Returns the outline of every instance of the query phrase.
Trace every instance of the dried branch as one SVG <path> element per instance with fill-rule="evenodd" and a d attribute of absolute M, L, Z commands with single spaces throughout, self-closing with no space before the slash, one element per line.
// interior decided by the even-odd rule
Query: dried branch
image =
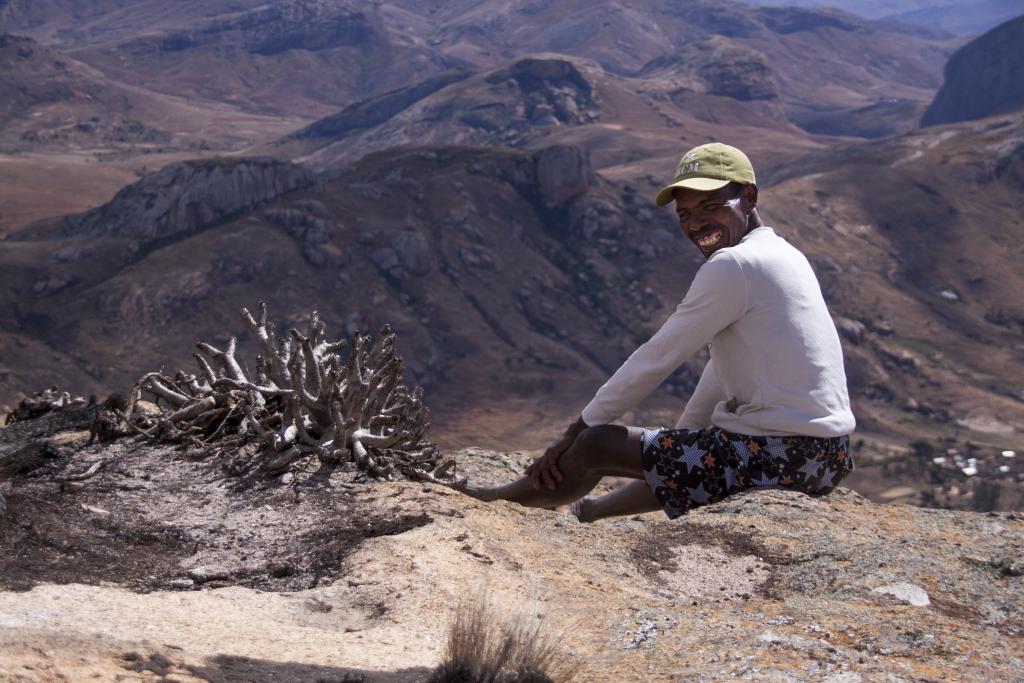
<path fill-rule="evenodd" d="M 223 351 L 203 342 L 196 345 L 197 376 L 180 373 L 172 379 L 161 373 L 148 373 L 135 384 L 125 416 L 131 431 L 159 440 L 203 444 L 259 445 L 257 452 L 250 458 L 234 457 L 230 468 L 243 471 L 254 467 L 269 475 L 300 468 L 299 462 L 314 456 L 324 463 L 353 463 L 369 478 L 393 480 L 402 477 L 448 484 L 456 481 L 453 462 L 443 461 L 437 447 L 425 440 L 430 418 L 419 387 L 411 391 L 401 383 L 402 361 L 396 354 L 395 335 L 386 325 L 374 340 L 355 332 L 350 341 L 326 341 L 326 325 L 314 311 L 304 333 L 292 328 L 286 336 L 278 337 L 268 321 L 267 305 L 261 302 L 258 318 L 243 308 L 240 317 L 260 344 L 261 353 L 257 356 L 255 376 L 251 378 L 236 357 L 237 343 L 233 337 Z M 133 411 L 144 390 L 169 405 L 151 424 L 143 425 Z M 347 359 L 340 354 L 348 348 Z"/>
<path fill-rule="evenodd" d="M 9 425 L 15 422 L 35 418 L 52 411 L 72 406 L 82 406 L 86 404 L 85 398 L 79 397 L 72 398 L 69 392 L 60 392 L 58 385 L 54 385 L 41 391 L 30 397 L 22 399 L 14 409 L 6 416 L 5 424 Z"/>

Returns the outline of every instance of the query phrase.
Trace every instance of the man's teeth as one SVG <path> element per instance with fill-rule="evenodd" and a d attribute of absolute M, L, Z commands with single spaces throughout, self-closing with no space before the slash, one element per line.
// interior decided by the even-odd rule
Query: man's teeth
<path fill-rule="evenodd" d="M 698 245 L 702 247 L 707 247 L 711 246 L 715 244 L 720 240 L 721 236 L 721 231 L 716 231 L 706 236 L 702 237 L 697 240 Z"/>

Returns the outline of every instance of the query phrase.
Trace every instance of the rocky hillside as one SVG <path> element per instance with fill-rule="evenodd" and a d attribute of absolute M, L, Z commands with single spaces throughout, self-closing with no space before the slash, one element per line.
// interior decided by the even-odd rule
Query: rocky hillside
<path fill-rule="evenodd" d="M 557 653 L 583 663 L 578 679 L 597 682 L 684 680 L 1019 680 L 1024 674 L 1019 655 L 1024 621 L 1024 521 L 1019 513 L 985 514 L 875 505 L 844 488 L 820 499 L 789 492 L 758 490 L 669 522 L 659 513 L 583 525 L 563 512 L 524 509 L 505 503 L 485 505 L 433 484 L 358 482 L 341 469 L 322 474 L 319 485 L 297 487 L 273 483 L 244 486 L 221 472 L 216 454 L 193 449 L 186 452 L 128 442 L 86 447 L 85 417 L 51 416 L 0 430 L 0 485 L 7 495 L 7 511 L 0 518 L 0 542 L 19 551 L 0 555 L 0 676 L 27 681 L 169 677 L 184 681 L 423 681 L 442 658 L 449 623 L 458 605 L 485 593 L 495 621 L 517 614 L 547 637 L 560 637 Z M 466 449 L 457 454 L 460 467 L 478 481 L 500 481 L 515 475 L 530 458 L 522 454 Z M 92 477 L 80 476 L 102 461 Z"/>
<path fill-rule="evenodd" d="M 391 323 L 398 332 L 411 383 L 424 385 L 444 444 L 456 446 L 481 429 L 497 442 L 540 447 L 560 421 L 571 418 L 606 377 L 672 311 L 699 263 L 699 255 L 678 237 L 669 212 L 654 211 L 649 201 L 660 182 L 641 179 L 643 194 L 596 171 L 579 147 L 555 146 L 526 151 L 442 146 L 385 151 L 366 157 L 348 169 L 253 207 L 208 205 L 201 190 L 146 192 L 148 178 L 119 200 L 140 218 L 117 223 L 105 207 L 60 226 L 39 225 L 7 240 L 2 271 L 9 304 L 2 308 L 3 341 L 11 351 L 42 343 L 81 390 L 125 388 L 146 370 L 185 365 L 193 343 L 239 333 L 238 309 L 265 299 L 282 318 L 307 314 L 311 301 L 339 335 Z M 1013 507 L 1020 498 L 1019 470 L 998 461 L 1000 449 L 1014 449 L 1024 423 L 1018 355 L 1022 320 L 1015 255 L 1002 248 L 1021 229 L 1014 198 L 1021 192 L 1020 116 L 811 154 L 761 174 L 763 215 L 812 259 L 844 338 L 848 376 L 862 435 L 922 442 L 921 453 L 980 452 L 985 483 L 998 488 L 976 497 L 977 482 L 956 467 L 900 458 L 900 450 L 864 448 L 865 490 L 879 495 L 901 485 L 899 497 L 963 507 Z M 626 421 L 659 425 L 672 421 L 701 366 L 699 357 Z M 8 396 L 42 384 L 31 364 L 10 366 L 1 380 Z M 225 177 L 220 163 L 168 169 L 163 179 L 199 169 Z M 279 165 L 287 177 L 307 178 L 289 166 Z M 899 477 L 884 467 L 902 461 Z M 225 220 L 206 222 L 214 207 Z"/>
<path fill-rule="evenodd" d="M 245 11 L 220 12 L 209 18 L 196 18 L 174 28 L 155 32 L 148 31 L 116 43 L 85 40 L 73 54 L 111 76 L 131 84 L 190 97 L 240 104 L 261 112 L 291 113 L 328 112 L 330 108 L 351 103 L 366 96 L 380 94 L 461 65 L 460 59 L 448 57 L 414 38 L 389 28 L 379 6 L 355 2 L 329 2 L 322 0 L 289 0 L 261 5 Z"/>
<path fill-rule="evenodd" d="M 314 174 L 305 168 L 272 158 L 234 158 L 174 163 L 121 190 L 109 203 L 85 214 L 68 219 L 62 229 L 67 237 L 90 237 L 113 236 L 137 241 L 140 246 L 155 240 L 173 241 L 206 227 L 223 223 L 243 212 L 291 191 L 310 188 L 317 183 Z"/>
<path fill-rule="evenodd" d="M 312 142 L 316 147 L 303 161 L 321 169 L 342 168 L 375 151 L 412 145 L 447 144 L 523 147 L 554 129 L 596 123 L 600 117 L 600 97 L 596 88 L 602 72 L 593 64 L 552 55 L 539 55 L 470 77 L 455 75 L 432 79 L 421 85 L 359 104 L 318 122 L 296 134 L 297 139 Z M 360 115 L 360 111 L 374 111 L 372 119 Z"/>
<path fill-rule="evenodd" d="M 75 59 L 24 36 L 0 33 L 0 88 L 5 93 L 0 103 L 0 154 L 18 154 L 20 164 L 31 154 L 53 154 L 48 169 L 77 155 L 94 160 L 146 155 L 139 165 L 159 165 L 162 155 L 200 155 L 209 150 L 224 152 L 276 137 L 300 125 L 281 118 L 242 112 L 236 107 L 222 103 L 191 101 L 123 83 Z M 12 191 L 0 201 L 25 190 L 10 174 L 5 179 Z"/>
<path fill-rule="evenodd" d="M 832 127 L 841 127 L 841 111 L 861 109 L 889 99 L 926 104 L 940 81 L 940 65 L 957 43 L 945 35 L 903 25 L 869 21 L 830 9 L 752 8 L 741 4 L 704 1 L 682 5 L 664 0 L 644 0 L 627 8 L 616 2 L 423 3 L 400 0 L 369 6 L 311 0 L 292 0 L 256 7 L 248 3 L 212 3 L 202 11 L 178 11 L 177 22 L 150 2 L 140 3 L 149 8 L 97 8 L 72 29 L 67 20 L 45 19 L 38 8 L 10 12 L 9 25 L 67 50 L 114 79 L 164 92 L 294 114 L 322 113 L 411 85 L 455 67 L 493 68 L 511 59 L 549 52 L 591 60 L 618 77 L 636 75 L 650 62 L 682 50 L 691 57 L 699 50 L 693 69 L 699 92 L 743 99 L 764 99 L 775 90 L 785 109 L 774 113 L 801 125 L 806 116 L 835 113 Z M 53 17 L 82 15 L 54 0 Z M 892 132 L 912 125 L 917 113 L 913 119 L 902 120 Z M 138 25 L 147 10 L 154 22 Z M 717 43 L 697 48 L 712 37 Z"/>
<path fill-rule="evenodd" d="M 848 379 L 858 398 L 859 430 L 903 434 L 907 442 L 920 440 L 948 465 L 933 468 L 922 449 L 922 470 L 945 491 L 963 488 L 964 480 L 945 453 L 964 450 L 966 444 L 988 442 L 989 471 L 1001 466 L 998 447 L 1016 449 L 1024 423 L 1024 376 L 1019 374 L 1024 314 L 1017 288 L 1024 286 L 1013 246 L 1024 231 L 1017 207 L 1022 190 L 1024 116 L 1018 114 L 940 129 L 931 129 L 848 148 L 812 154 L 762 177 L 764 211 L 780 224 L 815 264 L 833 313 L 850 321 L 839 325 L 844 335 Z"/>
<path fill-rule="evenodd" d="M 812 258 L 846 341 L 850 382 L 865 441 L 865 491 L 902 500 L 985 509 L 1017 505 L 1020 473 L 997 460 L 1001 450 L 1017 449 L 1024 422 L 1017 350 L 1023 313 L 1007 283 L 1018 283 L 1016 241 L 1021 124 L 1017 115 L 907 134 L 938 85 L 940 65 L 960 39 L 834 11 L 710 3 L 385 2 L 369 6 L 308 0 L 281 3 L 227 2 L 180 4 L 47 1 L 4 3 L 4 17 L 41 41 L 7 40 L 12 115 L 0 134 L 25 144 L 0 160 L 0 285 L 0 404 L 55 381 L 86 394 L 125 387 L 145 370 L 182 364 L 198 339 L 221 340 L 239 331 L 237 309 L 266 299 L 284 319 L 316 307 L 339 334 L 391 322 L 399 330 L 412 382 L 422 384 L 451 445 L 539 446 L 664 318 L 682 295 L 700 257 L 679 238 L 670 211 L 655 211 L 649 201 L 686 147 L 723 137 L 748 151 L 760 173 L 764 216 Z M 702 361 L 698 359 L 627 420 L 649 424 L 671 422 Z M 106 113 L 122 105 L 145 129 L 166 132 L 169 142 L 113 141 Z"/>
<path fill-rule="evenodd" d="M 152 107 L 156 102 L 147 102 L 145 97 L 111 83 L 84 65 L 46 48 L 29 37 L 0 33 L 0 88 L 5 93 L 0 106 L 0 146 L 6 151 L 44 148 L 55 145 L 65 147 L 69 145 L 172 145 L 172 136 L 168 131 L 150 126 L 127 112 L 124 103 L 127 98 L 141 108 Z"/>
<path fill-rule="evenodd" d="M 115 201 L 132 208 L 130 215 L 156 222 L 116 221 L 110 204 L 61 226 L 39 226 L 7 242 L 4 282 L 13 298 L 31 297 L 32 307 L 15 304 L 2 326 L 17 335 L 41 336 L 62 353 L 81 358 L 95 380 L 125 387 L 144 369 L 184 360 L 198 337 L 212 339 L 238 331 L 237 310 L 265 299 L 284 318 L 315 304 L 332 329 L 345 336 L 353 327 L 369 332 L 388 322 L 399 332 L 413 382 L 427 386 L 430 406 L 459 417 L 471 397 L 557 395 L 596 385 L 648 333 L 696 267 L 697 259 L 647 207 L 647 198 L 595 176 L 585 155 L 570 147 L 552 147 L 534 153 L 439 147 L 385 152 L 371 157 L 318 187 L 294 191 L 249 211 L 204 200 L 211 176 L 227 183 L 249 176 L 241 171 L 248 162 L 188 165 L 146 179 Z M 191 184 L 157 194 L 145 189 L 187 172 Z M 27 380 L 26 368 L 10 368 L 8 391 Z M 199 230 L 213 210 L 224 212 L 226 221 Z M 622 339 L 609 346 L 607 329 L 622 330 Z M 634 265 L 637 257 L 656 261 L 642 271 Z M 680 389 L 693 379 L 693 369 L 680 374 Z M 279 165 L 292 178 L 306 177 Z"/>
<path fill-rule="evenodd" d="M 757 5 L 811 7 L 833 7 L 870 19 L 905 23 L 961 35 L 975 35 L 985 32 L 1011 18 L 1020 12 L 1020 3 L 1016 0 L 759 0 L 755 1 L 745 0 Z"/>
<path fill-rule="evenodd" d="M 613 2 L 516 3 L 494 7 L 487 3 L 446 3 L 427 15 L 430 42 L 442 50 L 477 64 L 493 63 L 496 54 L 504 58 L 545 51 L 591 59 L 615 75 L 635 75 L 649 62 L 712 37 L 735 44 L 722 66 L 741 72 L 724 79 L 736 93 L 735 81 L 753 77 L 751 57 L 768 63 L 790 119 L 799 124 L 807 113 L 864 107 L 889 97 L 927 102 L 940 80 L 939 67 L 952 48 L 948 38 L 904 25 L 871 22 L 835 10 L 783 8 L 752 8 L 738 3 L 706 2 L 677 3 L 660 0 L 645 0 L 628 6 Z M 703 51 L 697 65 L 711 58 L 713 54 Z M 419 3 L 398 3 L 415 12 Z"/>
<path fill-rule="evenodd" d="M 959 49 L 946 63 L 944 83 L 920 123 L 925 126 L 976 119 L 1024 109 L 1024 52 L 1020 49 L 1024 36 L 1024 14 L 995 28 Z"/>
<path fill-rule="evenodd" d="M 64 47 L 122 39 L 135 35 L 146 30 L 165 30 L 221 14 L 231 14 L 264 4 L 263 0 L 209 0 L 203 3 L 169 4 L 160 0 L 91 0 L 85 3 L 78 0 L 0 0 L 0 25 L 16 28 L 49 45 Z"/>

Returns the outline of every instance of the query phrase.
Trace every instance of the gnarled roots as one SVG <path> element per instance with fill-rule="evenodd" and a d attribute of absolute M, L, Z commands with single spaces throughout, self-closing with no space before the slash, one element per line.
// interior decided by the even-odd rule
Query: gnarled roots
<path fill-rule="evenodd" d="M 378 479 L 410 478 L 449 484 L 455 482 L 453 461 L 442 461 L 438 448 L 423 439 L 430 424 L 420 388 L 410 391 L 401 382 L 402 361 L 395 353 L 395 334 L 385 325 L 374 342 L 355 332 L 350 342 L 325 340 L 325 325 L 314 311 L 304 334 L 293 328 L 287 336 L 278 338 L 267 319 L 267 305 L 261 302 L 258 318 L 243 308 L 241 316 L 261 347 L 252 374 L 236 360 L 236 339 L 232 337 L 223 350 L 202 342 L 197 345 L 198 374 L 179 372 L 172 377 L 158 372 L 147 373 L 134 385 L 125 414 L 126 423 L 137 432 L 154 439 L 187 442 L 197 445 L 217 445 L 234 455 L 232 470 L 245 471 L 255 468 L 272 475 L 297 468 L 316 459 L 323 463 L 353 463 L 367 476 Z M 142 391 L 151 392 L 166 407 L 156 415 L 143 415 L 139 409 Z"/>
<path fill-rule="evenodd" d="M 9 425 L 19 421 L 33 419 L 49 412 L 73 406 L 82 406 L 86 404 L 85 398 L 79 397 L 72 398 L 69 392 L 61 392 L 56 384 L 39 392 L 32 396 L 22 399 L 14 409 L 6 416 L 5 424 Z"/>

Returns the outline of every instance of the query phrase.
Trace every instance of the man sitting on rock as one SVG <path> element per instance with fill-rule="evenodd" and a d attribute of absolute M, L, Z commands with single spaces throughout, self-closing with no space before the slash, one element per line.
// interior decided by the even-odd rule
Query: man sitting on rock
<path fill-rule="evenodd" d="M 840 342 L 815 276 L 805 256 L 761 221 L 756 207 L 758 196 L 754 172 L 746 154 L 733 147 L 713 142 L 692 149 L 681 158 L 675 180 L 656 196 L 658 207 L 674 201 L 682 232 L 706 256 L 682 302 L 652 338 L 637 349 L 599 390 L 578 419 L 517 481 L 493 489 L 462 485 L 464 492 L 484 501 L 507 500 L 534 507 L 552 508 L 576 501 L 572 509 L 581 521 L 660 510 L 672 518 L 737 492 L 755 488 L 788 488 L 814 495 L 829 493 L 853 468 L 847 445 L 855 422 L 850 409 Z M 696 351 L 710 343 L 711 358 L 674 429 L 630 427 L 608 424 L 638 404 Z M 584 498 L 605 475 L 637 479 L 602 497 Z"/>

